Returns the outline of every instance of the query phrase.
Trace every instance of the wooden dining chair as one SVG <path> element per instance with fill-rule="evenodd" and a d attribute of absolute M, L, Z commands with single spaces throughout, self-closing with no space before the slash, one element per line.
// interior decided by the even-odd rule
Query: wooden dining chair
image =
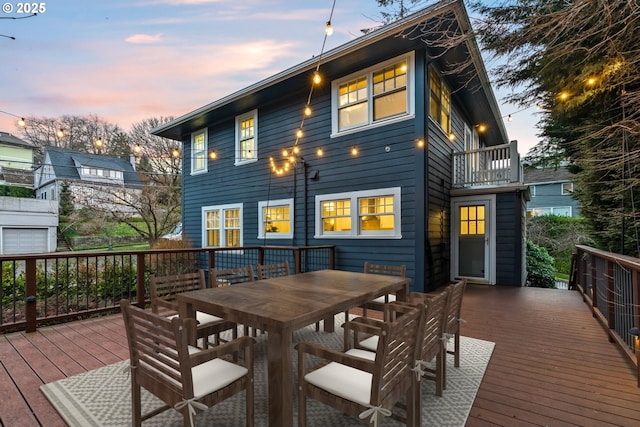
<path fill-rule="evenodd" d="M 257 264 L 257 274 L 258 280 L 261 280 L 270 278 L 286 276 L 290 275 L 290 271 L 289 264 L 287 260 L 280 263 L 268 264 Z"/>
<path fill-rule="evenodd" d="M 183 427 L 194 427 L 196 414 L 240 392 L 245 391 L 245 403 L 246 427 L 254 426 L 254 387 L 253 374 L 254 340 L 249 337 L 242 337 L 209 349 L 199 349 L 193 346 L 196 340 L 196 320 L 176 317 L 170 320 L 152 312 L 130 305 L 129 301 L 123 299 L 120 303 L 124 320 L 130 354 L 130 364 L 132 407 L 132 424 L 137 427 L 141 426 L 142 421 L 171 408 L 183 414 Z M 144 388 L 164 402 L 164 406 L 143 414 L 141 402 L 141 388 Z M 242 354 L 242 364 L 228 360 L 229 355 Z"/>
<path fill-rule="evenodd" d="M 406 277 L 406 265 L 390 265 L 376 264 L 365 262 L 363 272 L 366 274 L 378 274 L 402 277 Z M 394 294 L 387 294 L 366 303 L 361 306 L 362 312 L 364 317 L 367 317 L 367 309 L 371 309 L 383 312 L 384 304 L 395 301 L 396 299 Z M 348 309 L 345 313 L 345 321 L 349 321 L 349 312 Z"/>
<path fill-rule="evenodd" d="M 446 355 L 451 353 L 454 357 L 454 367 L 459 368 L 461 356 L 460 351 L 460 326 L 464 321 L 461 317 L 461 310 L 464 294 L 466 288 L 467 280 L 461 279 L 447 286 L 450 290 L 450 293 L 447 310 L 447 318 L 446 316 L 444 331 L 447 338 L 444 343 L 445 353 L 445 361 L 443 365 L 443 386 L 446 390 Z M 448 350 L 447 343 L 448 339 L 454 339 L 453 350 Z"/>
<path fill-rule="evenodd" d="M 152 311 L 157 314 L 163 315 L 169 318 L 177 317 L 179 308 L 176 298 L 177 294 L 189 291 L 203 289 L 206 287 L 206 283 L 203 269 L 196 272 L 164 276 L 157 276 L 154 274 L 149 275 L 149 285 Z M 202 338 L 203 348 L 208 348 L 209 344 L 209 337 L 214 336 L 214 345 L 220 344 L 220 333 L 230 329 L 235 329 L 236 325 L 232 322 L 227 321 L 220 317 L 201 312 L 196 312 L 197 330 L 198 338 Z"/>
<path fill-rule="evenodd" d="M 423 306 L 418 307 L 391 303 L 389 307 L 402 313 L 388 321 L 382 321 L 360 317 L 343 325 L 346 334 L 351 334 L 353 329 L 379 338 L 375 352 L 352 348 L 344 352 L 326 348 L 316 343 L 304 342 L 297 345 L 298 355 L 298 370 L 299 392 L 298 401 L 299 427 L 307 427 L 306 409 L 306 400 L 310 398 L 319 401 L 353 417 L 358 417 L 377 426 L 385 416 L 390 416 L 403 422 L 408 425 L 407 419 L 415 420 L 420 414 L 420 402 L 408 393 L 412 386 L 416 386 L 416 376 L 413 370 L 415 362 L 417 339 L 423 324 L 425 311 Z M 406 415 L 392 410 L 405 395 L 408 403 Z M 321 363 L 307 369 L 306 363 L 310 360 L 309 355 Z"/>
<path fill-rule="evenodd" d="M 393 304 L 404 304 L 412 306 L 421 305 L 425 307 L 424 325 L 417 338 L 419 344 L 416 355 L 416 368 L 421 374 L 421 378 L 435 381 L 436 387 L 435 395 L 442 396 L 444 387 L 444 367 L 445 357 L 444 352 L 445 348 L 443 344 L 447 312 L 450 294 L 449 289 L 445 290 L 434 295 L 414 292 L 409 295 L 409 302 L 397 302 Z M 354 333 L 353 336 L 344 334 L 345 346 L 351 345 L 355 348 L 359 348 L 370 351 L 375 351 L 378 344 L 378 337 Z M 385 320 L 390 317 L 386 305 L 384 313 Z M 349 344 L 351 339 L 354 344 Z"/>
<path fill-rule="evenodd" d="M 212 288 L 224 286 L 228 286 L 241 283 L 254 282 L 255 278 L 253 268 L 250 264 L 245 266 L 225 269 L 221 269 L 213 268 L 209 269 L 209 282 Z M 244 335 L 250 335 L 249 328 L 250 327 L 244 326 Z M 258 332 L 254 329 L 252 335 L 256 336 Z"/>

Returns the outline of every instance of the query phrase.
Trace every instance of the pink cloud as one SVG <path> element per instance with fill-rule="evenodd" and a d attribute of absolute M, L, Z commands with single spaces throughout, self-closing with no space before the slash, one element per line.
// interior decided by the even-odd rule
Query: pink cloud
<path fill-rule="evenodd" d="M 125 39 L 125 42 L 135 44 L 150 44 L 158 42 L 162 40 L 163 36 L 162 34 L 151 35 L 147 34 L 135 34 L 130 36 Z"/>

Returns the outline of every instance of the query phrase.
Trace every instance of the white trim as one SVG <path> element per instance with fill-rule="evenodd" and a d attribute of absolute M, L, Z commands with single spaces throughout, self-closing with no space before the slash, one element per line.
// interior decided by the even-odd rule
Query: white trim
<path fill-rule="evenodd" d="M 386 188 L 319 195 L 315 196 L 315 233 L 314 238 L 321 239 L 331 238 L 344 239 L 402 239 L 401 226 L 401 187 Z M 363 198 L 381 196 L 393 196 L 394 231 L 364 231 L 360 230 L 359 211 L 359 206 L 358 201 Z M 346 199 L 350 200 L 350 208 L 351 230 L 343 232 L 327 232 L 323 230 L 322 202 L 334 200 L 344 200 Z"/>
<path fill-rule="evenodd" d="M 235 161 L 234 166 L 242 165 L 250 163 L 257 162 L 258 158 L 258 113 L 257 108 L 241 115 L 236 116 L 235 123 Z M 254 142 L 254 157 L 247 159 L 240 159 L 240 123 L 244 120 L 249 118 L 253 118 L 254 124 L 253 123 L 254 132 L 253 136 Z"/>
<path fill-rule="evenodd" d="M 191 166 L 190 175 L 196 175 L 208 172 L 208 158 L 207 154 L 208 146 L 208 130 L 209 129 L 205 128 L 191 133 L 190 146 L 190 156 Z M 194 140 L 195 136 L 200 134 L 204 134 L 204 168 L 195 170 Z"/>
<path fill-rule="evenodd" d="M 288 199 L 270 200 L 258 202 L 258 239 L 292 239 L 294 232 L 294 201 L 293 197 Z M 290 229 L 288 233 L 278 232 L 273 232 L 265 233 L 264 226 L 264 222 L 262 216 L 263 208 L 267 207 L 272 208 L 282 206 L 289 206 L 290 224 Z"/>
<path fill-rule="evenodd" d="M 227 247 L 224 232 L 225 231 L 224 224 L 225 219 L 223 213 L 220 217 L 221 224 L 220 229 L 220 246 L 206 246 L 207 238 L 206 217 L 206 213 L 217 210 L 223 212 L 230 209 L 239 209 L 240 221 L 240 247 L 243 247 L 244 237 L 244 228 L 243 203 L 235 203 L 233 204 L 216 205 L 208 206 L 203 206 L 201 209 L 201 246 L 204 248 L 223 248 Z"/>
<path fill-rule="evenodd" d="M 413 118 L 415 117 L 415 53 L 412 51 L 359 71 L 353 73 L 331 82 L 331 109 L 332 131 L 330 137 L 332 138 L 382 126 Z M 400 62 L 405 59 L 407 63 L 406 83 L 407 99 L 407 109 L 406 113 L 393 116 L 375 121 L 373 119 L 373 85 L 371 76 L 374 72 L 393 64 Z M 367 77 L 367 82 L 368 118 L 367 123 L 342 130 L 338 128 L 338 96 L 339 85 L 349 80 L 352 80 L 358 77 Z"/>

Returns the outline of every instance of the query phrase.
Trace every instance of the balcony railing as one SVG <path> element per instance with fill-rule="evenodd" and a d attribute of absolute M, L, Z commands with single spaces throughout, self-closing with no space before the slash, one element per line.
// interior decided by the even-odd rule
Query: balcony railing
<path fill-rule="evenodd" d="M 510 142 L 512 143 L 472 150 L 453 153 L 452 159 L 453 163 L 453 186 L 457 188 L 504 185 L 522 182 L 523 172 L 517 148 L 517 141 Z"/>
<path fill-rule="evenodd" d="M 125 298 L 141 306 L 147 303 L 149 298 L 148 283 L 148 274 L 168 275 L 210 268 L 232 268 L 246 265 L 267 264 L 287 260 L 296 273 L 325 269 L 333 269 L 335 265 L 335 246 L 286 247 L 282 246 L 258 246 L 227 249 L 191 249 L 128 251 L 79 252 L 5 256 L 0 256 L 0 333 L 17 330 L 34 331 L 39 324 L 72 320 L 118 309 L 120 299 Z"/>
<path fill-rule="evenodd" d="M 575 281 L 579 291 L 581 291 L 585 300 L 592 308 L 593 313 L 607 329 L 610 342 L 616 343 L 621 350 L 636 367 L 638 376 L 638 386 L 640 386 L 640 351 L 638 337 L 629 333 L 632 328 L 640 326 L 640 259 L 599 250 L 578 244 L 577 251 Z"/>

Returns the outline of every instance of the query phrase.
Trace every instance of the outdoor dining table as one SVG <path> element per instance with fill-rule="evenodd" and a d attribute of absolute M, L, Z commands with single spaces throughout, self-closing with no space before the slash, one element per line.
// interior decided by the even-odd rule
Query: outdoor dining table
<path fill-rule="evenodd" d="M 293 352 L 292 333 L 296 330 L 324 319 L 324 331 L 334 332 L 333 315 L 362 304 L 383 295 L 395 293 L 398 300 L 407 300 L 409 278 L 333 270 L 317 271 L 215 288 L 210 288 L 182 293 L 177 296 L 181 316 L 195 317 L 195 311 L 200 311 L 221 317 L 229 321 L 267 331 L 268 409 L 270 427 L 287 427 L 293 425 Z"/>

